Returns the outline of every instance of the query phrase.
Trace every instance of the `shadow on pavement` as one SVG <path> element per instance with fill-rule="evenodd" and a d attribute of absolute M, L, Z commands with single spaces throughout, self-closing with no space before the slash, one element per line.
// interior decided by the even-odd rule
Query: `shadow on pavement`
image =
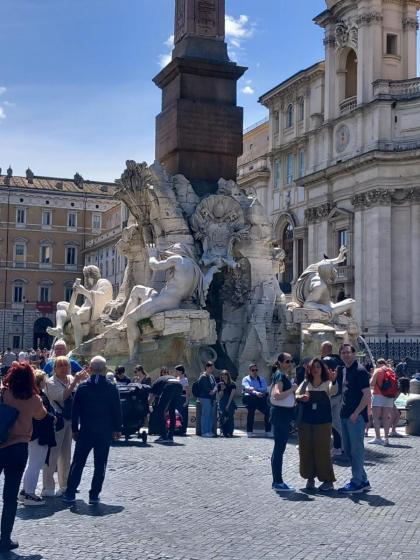
<path fill-rule="evenodd" d="M 392 501 L 375 494 L 370 493 L 352 494 L 345 494 L 335 491 L 327 493 L 318 493 L 319 496 L 327 497 L 335 499 L 349 499 L 356 504 L 362 503 L 364 502 L 371 507 L 388 507 L 395 506 L 395 502 Z"/>
<path fill-rule="evenodd" d="M 295 492 L 293 493 L 284 493 L 284 494 L 277 492 L 277 496 L 282 499 L 286 501 L 299 502 L 310 502 L 314 501 L 314 499 L 306 493 Z"/>
<path fill-rule="evenodd" d="M 43 556 L 38 554 L 22 555 L 16 553 L 12 551 L 8 551 L 10 552 L 6 552 L 0 553 L 0 558 L 8 560 L 43 560 L 44 558 Z"/>
<path fill-rule="evenodd" d="M 148 443 L 143 443 L 142 440 L 129 440 L 127 441 L 123 441 L 115 442 L 111 445 L 116 448 L 122 447 L 133 447 L 144 448 L 148 448 L 153 447 Z"/>
<path fill-rule="evenodd" d="M 123 506 L 119 506 L 109 505 L 104 503 L 100 503 L 96 505 L 89 505 L 81 500 L 77 500 L 75 505 L 71 506 L 68 510 L 73 514 L 90 516 L 95 517 L 104 517 L 110 515 L 114 515 L 120 513 L 125 509 Z"/>
<path fill-rule="evenodd" d="M 33 520 L 40 519 L 52 516 L 55 514 L 69 507 L 58 499 L 53 499 L 55 498 L 47 500 L 45 505 L 34 507 L 19 507 L 16 515 L 19 519 L 26 520 Z"/>

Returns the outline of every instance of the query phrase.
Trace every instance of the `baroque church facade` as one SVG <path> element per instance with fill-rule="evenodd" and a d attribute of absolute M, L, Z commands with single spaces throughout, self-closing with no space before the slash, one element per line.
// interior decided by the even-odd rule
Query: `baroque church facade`
<path fill-rule="evenodd" d="M 254 188 L 272 218 L 275 236 L 286 251 L 286 271 L 280 279 L 283 290 L 287 293 L 307 265 L 321 259 L 323 255 L 336 256 L 342 244 L 348 247 L 347 261 L 339 267 L 338 277 L 332 288 L 334 298 L 354 297 L 357 302 L 357 318 L 365 335 L 373 338 L 387 335 L 392 339 L 420 337 L 420 80 L 417 76 L 417 14 L 420 4 L 418 0 L 327 0 L 327 9 L 313 20 L 324 29 L 325 60 L 299 72 L 260 97 L 260 101 L 269 111 L 269 121 L 265 127 L 261 124 L 244 137 L 244 154 L 239 161 L 238 182 L 245 189 Z M 251 157 L 256 145 L 259 152 Z M 266 137 L 266 151 L 261 147 Z"/>

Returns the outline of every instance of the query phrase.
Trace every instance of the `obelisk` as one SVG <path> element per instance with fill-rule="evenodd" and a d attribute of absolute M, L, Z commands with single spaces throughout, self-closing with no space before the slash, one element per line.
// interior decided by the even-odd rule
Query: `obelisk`
<path fill-rule="evenodd" d="M 191 181 L 197 193 L 201 195 L 217 190 L 217 181 L 222 177 L 226 179 L 236 179 L 237 159 L 242 153 L 243 109 L 237 106 L 237 82 L 247 69 L 229 61 L 225 35 L 225 0 L 176 0 L 175 17 L 175 44 L 171 61 L 154 79 L 155 84 L 162 89 L 162 110 L 156 120 L 156 159 L 165 164 L 167 170 L 171 175 L 181 173 Z"/>

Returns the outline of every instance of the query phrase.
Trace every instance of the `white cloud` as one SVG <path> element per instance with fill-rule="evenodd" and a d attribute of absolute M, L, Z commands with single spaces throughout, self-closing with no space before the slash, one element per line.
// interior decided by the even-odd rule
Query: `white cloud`
<path fill-rule="evenodd" d="M 250 23 L 248 15 L 241 15 L 236 20 L 234 16 L 226 15 L 225 19 L 226 33 L 226 38 L 230 40 L 232 39 L 236 39 L 240 40 L 252 37 L 254 30 L 254 26 Z"/>
<path fill-rule="evenodd" d="M 225 17 L 225 31 L 229 52 L 229 56 L 231 60 L 238 60 L 238 51 L 239 53 L 244 50 L 242 44 L 244 40 L 251 38 L 254 34 L 255 28 L 255 24 L 250 21 L 249 16 L 245 15 L 240 15 L 237 19 L 233 16 L 227 15 Z"/>
<path fill-rule="evenodd" d="M 172 57 L 170 53 L 166 53 L 168 54 L 163 54 L 159 55 L 159 66 L 162 68 L 166 67 L 170 62 Z"/>
<path fill-rule="evenodd" d="M 7 88 L 3 86 L 0 86 L 0 95 L 4 94 L 7 90 Z"/>
<path fill-rule="evenodd" d="M 174 34 L 173 34 L 168 37 L 164 44 L 168 49 L 172 49 L 174 45 Z"/>
<path fill-rule="evenodd" d="M 0 105 L 0 120 L 2 120 L 6 118 L 6 115 L 3 108 Z"/>
<path fill-rule="evenodd" d="M 10 107 L 14 107 L 15 105 L 16 104 L 9 101 L 5 101 L 3 102 L 4 106 Z"/>
<path fill-rule="evenodd" d="M 172 33 L 164 43 L 164 46 L 168 49 L 170 49 L 170 52 L 166 53 L 160 54 L 158 58 L 159 64 L 160 67 L 163 68 L 169 64 L 172 58 L 172 56 L 171 52 L 174 46 L 174 36 Z"/>
<path fill-rule="evenodd" d="M 246 95 L 252 95 L 256 92 L 255 91 L 250 85 L 247 85 L 241 89 L 241 92 Z"/>

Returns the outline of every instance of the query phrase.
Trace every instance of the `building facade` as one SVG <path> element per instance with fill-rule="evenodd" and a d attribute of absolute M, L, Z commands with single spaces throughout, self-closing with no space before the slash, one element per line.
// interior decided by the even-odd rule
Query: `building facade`
<path fill-rule="evenodd" d="M 339 267 L 339 275 L 333 287 L 333 298 L 356 297 L 357 316 L 366 337 L 388 336 L 395 339 L 420 336 L 420 301 L 418 288 L 420 237 L 420 79 L 416 77 L 417 61 L 417 14 L 420 2 L 412 0 L 327 0 L 327 9 L 315 18 L 315 23 L 324 29 L 325 60 L 297 73 L 262 96 L 260 102 L 269 109 L 269 140 L 266 153 L 270 161 L 271 174 L 265 199 L 268 212 L 272 216 L 274 234 L 287 253 L 286 271 L 282 279 L 283 289 L 288 292 L 306 265 L 321 259 L 324 254 L 335 256 L 342 244 L 349 248 L 347 261 Z M 247 180 L 243 175 L 239 180 L 244 185 Z"/>
<path fill-rule="evenodd" d="M 115 184 L 85 181 L 76 173 L 74 180 L 35 176 L 29 168 L 25 177 L 15 177 L 10 168 L 5 176 L 0 174 L 0 348 L 12 347 L 16 350 L 48 345 L 51 341 L 46 332 L 47 327 L 55 324 L 55 306 L 58 301 L 69 301 L 75 279 L 81 278 L 84 261 L 84 251 L 89 240 L 101 234 L 103 227 L 103 215 L 117 204 L 113 197 Z"/>
<path fill-rule="evenodd" d="M 114 296 L 116 296 L 122 283 L 127 262 L 127 258 L 119 253 L 117 245 L 121 238 L 123 229 L 128 224 L 129 214 L 128 208 L 120 202 L 104 212 L 102 224 L 103 228 L 100 234 L 87 241 L 85 252 L 85 264 L 88 265 L 92 264 L 98 266 L 101 271 L 102 277 L 107 279 L 112 283 Z"/>

